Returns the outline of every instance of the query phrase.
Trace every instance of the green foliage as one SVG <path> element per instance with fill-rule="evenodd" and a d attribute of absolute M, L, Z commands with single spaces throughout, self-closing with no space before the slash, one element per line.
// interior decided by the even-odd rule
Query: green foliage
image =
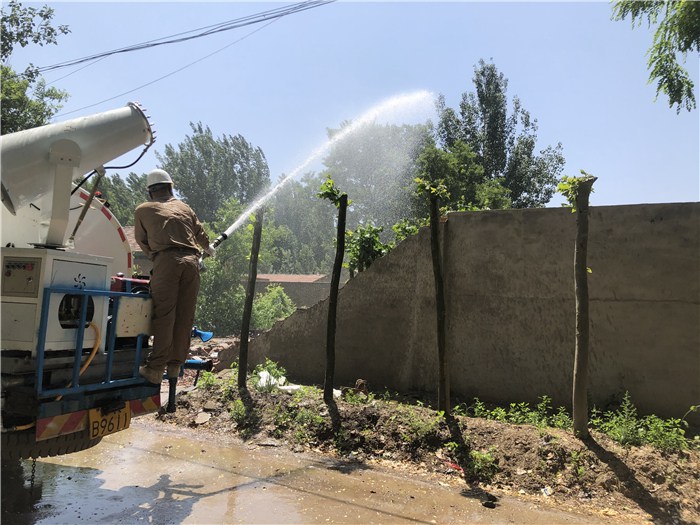
<path fill-rule="evenodd" d="M 101 179 L 99 189 L 102 193 L 103 198 L 109 203 L 110 210 L 120 223 L 125 226 L 133 226 L 134 222 L 134 211 L 136 207 L 147 199 L 146 174 L 138 175 L 132 172 L 124 179 L 117 174 L 111 175 L 108 174 Z"/>
<path fill-rule="evenodd" d="M 213 390 L 219 386 L 219 380 L 216 374 L 208 371 L 202 371 L 197 384 L 197 388 L 209 391 Z"/>
<path fill-rule="evenodd" d="M 643 418 L 639 424 L 642 429 L 643 441 L 661 450 L 669 452 L 687 449 L 688 443 L 685 436 L 684 421 L 678 419 L 672 418 L 665 420 L 654 415 L 650 415 Z"/>
<path fill-rule="evenodd" d="M 245 294 L 244 288 L 240 283 L 241 274 L 232 274 L 225 263 L 216 259 L 206 260 L 207 270 L 202 274 L 200 290 L 195 320 L 195 324 L 204 330 L 213 332 L 218 336 L 229 336 L 240 331 Z"/>
<path fill-rule="evenodd" d="M 603 413 L 593 406 L 588 420 L 590 427 L 606 434 L 612 439 L 623 445 L 630 446 L 638 446 L 648 444 L 664 451 L 676 451 L 688 449 L 693 444 L 685 436 L 685 430 L 688 426 L 685 418 L 690 412 L 699 409 L 695 405 L 680 419 L 662 419 L 654 415 L 639 418 L 635 407 L 628 392 L 626 392 L 618 409 Z M 498 407 L 488 408 L 485 403 L 476 398 L 467 411 L 473 416 L 514 424 L 530 424 L 541 428 L 552 427 L 570 431 L 573 425 L 572 420 L 564 407 L 559 407 L 556 412 L 552 411 L 551 398 L 545 395 L 541 397 L 535 409 L 530 408 L 528 403 L 510 403 L 508 408 Z"/>
<path fill-rule="evenodd" d="M 570 430 L 573 426 L 573 420 L 569 415 L 564 407 L 560 406 L 557 410 L 557 412 L 551 416 L 550 420 L 550 424 L 552 427 L 564 430 Z"/>
<path fill-rule="evenodd" d="M 422 219 L 403 219 L 391 227 L 395 235 L 395 239 L 394 243 L 397 244 L 403 240 L 418 233 L 421 227 L 427 226 L 430 220 L 426 217 Z"/>
<path fill-rule="evenodd" d="M 0 70 L 0 126 L 3 135 L 44 125 L 62 108 L 62 104 L 68 97 L 67 92 L 51 87 L 47 87 L 43 78 L 32 81 L 17 75 L 9 66 L 1 65 Z"/>
<path fill-rule="evenodd" d="M 282 437 L 286 431 L 291 431 L 295 441 L 302 444 L 307 444 L 314 439 L 313 437 L 327 425 L 325 418 L 319 414 L 317 407 L 308 406 L 312 399 L 320 402 L 321 393 L 319 389 L 314 387 L 303 387 L 292 395 L 290 403 L 280 403 L 274 408 L 273 419 L 277 428 L 272 433 L 278 437 Z"/>
<path fill-rule="evenodd" d="M 588 184 L 597 179 L 594 176 L 589 174 L 583 170 L 580 170 L 582 177 L 571 177 L 564 175 L 557 186 L 557 191 L 561 193 L 567 200 L 568 206 L 572 208 L 572 213 L 576 212 L 576 201 L 582 184 Z M 595 191 L 591 187 L 591 192 Z"/>
<path fill-rule="evenodd" d="M 42 7 L 23 7 L 21 3 L 15 0 L 10 0 L 2 9 L 1 37 L 0 41 L 2 65 L 0 69 L 0 127 L 2 134 L 12 133 L 46 124 L 61 108 L 63 103 L 68 97 L 67 92 L 53 87 L 47 87 L 44 79 L 40 77 L 35 67 L 31 65 L 20 75 L 7 64 L 15 46 L 24 47 L 31 44 L 41 45 L 56 44 L 58 35 L 70 33 L 68 26 L 62 25 L 55 27 L 51 24 L 55 11 L 46 5 Z"/>
<path fill-rule="evenodd" d="M 499 72 L 494 64 L 480 60 L 474 69 L 473 80 L 475 91 L 463 94 L 458 111 L 446 106 L 445 97 L 441 95 L 438 101 L 439 120 L 436 131 L 437 140 L 444 152 L 452 155 L 452 160 L 443 155 L 436 156 L 441 166 L 439 170 L 450 175 L 440 177 L 456 183 L 447 183 L 454 198 L 463 194 L 466 201 L 485 207 L 504 207 L 509 201 L 514 208 L 541 207 L 548 203 L 554 193 L 555 184 L 565 164 L 561 143 L 554 147 L 550 146 L 536 153 L 537 123 L 523 107 L 517 97 L 513 98 L 512 110 L 509 115 L 507 91 L 508 80 Z M 478 186 L 489 181 L 497 183 L 502 190 L 494 186 L 484 187 L 480 197 L 488 202 L 477 203 Z"/>
<path fill-rule="evenodd" d="M 340 207 L 340 203 L 341 197 L 346 193 L 341 193 L 339 189 L 336 187 L 335 183 L 330 174 L 327 174 L 325 179 L 321 186 L 317 196 L 320 199 L 324 199 L 329 201 L 335 205 L 338 209 Z M 348 205 L 351 203 L 348 201 Z"/>
<path fill-rule="evenodd" d="M 364 271 L 371 265 L 373 261 L 387 254 L 391 250 L 391 245 L 383 243 L 380 239 L 380 235 L 383 230 L 383 228 L 369 224 L 365 226 L 359 225 L 355 231 L 346 230 L 346 241 L 345 248 L 348 255 L 348 266 L 351 278 L 357 273 Z"/>
<path fill-rule="evenodd" d="M 343 397 L 345 401 L 349 404 L 359 405 L 363 405 L 371 403 L 375 398 L 375 394 L 370 391 L 367 395 L 363 392 L 357 392 L 351 389 L 344 393 Z"/>
<path fill-rule="evenodd" d="M 277 321 L 287 317 L 296 311 L 296 307 L 292 300 L 284 293 L 284 288 L 280 285 L 269 285 L 264 293 L 257 295 L 253 304 L 252 319 L 252 325 L 255 329 L 262 330 L 270 329 Z"/>
<path fill-rule="evenodd" d="M 581 479 L 585 474 L 585 467 L 584 463 L 585 459 L 585 453 L 578 451 L 573 450 L 570 454 L 571 461 L 572 471 L 575 477 Z"/>
<path fill-rule="evenodd" d="M 227 336 L 238 332 L 241 326 L 245 292 L 242 282 L 248 270 L 247 260 L 252 242 L 252 231 L 245 228 L 241 228 L 231 234 L 227 240 L 219 246 L 216 257 L 205 259 L 206 271 L 201 274 L 201 283 L 195 320 L 195 324 L 204 330 L 212 331 L 219 336 Z M 209 232 L 210 239 L 214 237 L 211 226 L 216 231 L 223 231 L 238 218 L 243 211 L 242 206 L 233 199 L 224 203 L 218 213 L 218 219 L 211 225 L 205 225 Z"/>
<path fill-rule="evenodd" d="M 277 233 L 273 234 L 267 225 L 265 229 L 264 242 L 269 238 L 274 256 L 273 262 L 266 267 L 261 260 L 261 267 L 265 266 L 270 273 L 323 273 L 333 264 L 335 231 L 334 225 L 335 215 L 334 210 L 316 196 L 323 179 L 320 175 L 307 174 L 298 181 L 292 180 L 285 183 L 284 190 L 275 194 L 273 211 L 265 216 L 274 220 L 278 227 Z"/>
<path fill-rule="evenodd" d="M 219 385 L 221 396 L 223 400 L 234 400 L 238 395 L 238 383 L 237 379 L 238 373 L 238 362 L 234 361 L 230 368 L 228 373 L 223 380 L 221 380 Z"/>
<path fill-rule="evenodd" d="M 285 376 L 287 372 L 285 368 L 277 363 L 273 361 L 266 357 L 264 363 L 256 365 L 253 371 L 253 376 L 259 376 L 260 372 L 265 371 L 269 373 L 273 377 L 276 379 L 280 379 L 281 377 Z"/>
<path fill-rule="evenodd" d="M 286 369 L 277 363 L 266 357 L 264 363 L 256 365 L 252 373 L 252 379 L 254 382 L 256 389 L 263 391 L 272 391 L 275 387 L 275 382 L 270 382 L 260 385 L 260 377 L 263 372 L 267 372 L 274 380 L 278 382 L 286 376 Z"/>
<path fill-rule="evenodd" d="M 384 125 L 373 122 L 361 126 L 335 143 L 323 162 L 327 172 L 353 199 L 352 213 L 349 218 L 348 229 L 355 229 L 357 225 L 371 223 L 388 231 L 392 225 L 403 218 L 417 216 L 411 182 L 417 174 L 416 160 L 429 136 L 428 128 L 424 125 Z M 328 130 L 331 138 L 344 131 L 352 123 L 344 122 L 339 129 Z"/>
<path fill-rule="evenodd" d="M 439 179 L 433 178 L 427 179 L 416 177 L 414 181 L 416 185 L 416 192 L 421 195 L 434 196 L 440 199 L 448 199 L 450 196 L 443 179 Z"/>
<path fill-rule="evenodd" d="M 69 27 L 61 24 L 57 28 L 51 25 L 55 10 L 45 5 L 40 8 L 32 7 L 23 7 L 21 1 L 11 0 L 5 6 L 9 9 L 2 8 L 2 19 L 1 26 L 2 40 L 0 46 L 0 57 L 3 63 L 7 61 L 16 46 L 25 47 L 31 43 L 42 46 L 48 44 L 57 44 L 57 35 L 70 33 Z"/>
<path fill-rule="evenodd" d="M 607 412 L 601 416 L 600 412 L 596 410 L 589 421 L 590 425 L 600 431 L 605 433 L 612 439 L 625 446 L 636 446 L 647 444 L 664 451 L 670 452 L 688 449 L 692 445 L 685 436 L 685 432 L 688 425 L 684 418 L 698 407 L 693 407 L 680 419 L 672 418 L 664 420 L 655 415 L 651 415 L 639 418 L 637 414 L 637 409 L 633 404 L 629 392 L 625 392 L 619 408 Z"/>
<path fill-rule="evenodd" d="M 493 450 L 482 452 L 474 450 L 471 450 L 469 454 L 469 459 L 466 471 L 467 475 L 470 479 L 477 480 L 484 483 L 489 483 L 499 471 L 498 462 L 493 454 Z"/>
<path fill-rule="evenodd" d="M 233 199 L 245 205 L 251 203 L 255 198 L 270 182 L 269 168 L 263 152 L 246 141 L 242 135 L 225 135 L 215 139 L 211 130 L 200 123 L 190 123 L 193 134 L 175 147 L 167 144 L 163 155 L 156 153 L 162 169 L 166 170 L 173 177 L 175 191 L 195 210 L 202 221 L 213 222 L 220 219 L 219 211 L 225 204 Z M 219 231 L 225 230 L 232 222 Z"/>
<path fill-rule="evenodd" d="M 614 411 L 607 412 L 603 421 L 600 426 L 599 430 L 605 433 L 612 439 L 623 445 L 628 445 L 639 446 L 644 442 L 640 427 L 637 418 L 637 412 L 636 407 L 632 404 L 630 395 L 627 391 L 619 408 Z"/>
<path fill-rule="evenodd" d="M 657 90 L 656 95 L 663 94 L 668 97 L 669 107 L 675 106 L 678 114 L 684 106 L 689 112 L 696 107 L 694 84 L 685 68 L 679 62 L 678 57 L 680 53 L 684 62 L 689 52 L 694 59 L 698 58 L 692 53 L 700 51 L 700 3 L 688 0 L 660 0 L 656 1 L 618 0 L 613 5 L 613 20 L 622 20 L 630 16 L 633 27 L 641 25 L 646 17 L 649 26 L 656 26 L 652 45 L 647 53 L 648 59 L 647 65 L 650 73 L 649 84 L 656 80 Z"/>
<path fill-rule="evenodd" d="M 232 419 L 236 424 L 240 428 L 245 426 L 246 421 L 247 413 L 245 405 L 242 400 L 239 398 L 232 401 L 229 406 L 229 413 Z"/>
<path fill-rule="evenodd" d="M 445 422 L 445 415 L 444 411 L 436 411 L 433 416 L 429 416 L 422 412 L 418 413 L 410 409 L 399 410 L 397 415 L 402 421 L 404 428 L 402 435 L 402 439 L 408 444 L 415 443 L 419 444 L 427 442 L 434 441 Z"/>

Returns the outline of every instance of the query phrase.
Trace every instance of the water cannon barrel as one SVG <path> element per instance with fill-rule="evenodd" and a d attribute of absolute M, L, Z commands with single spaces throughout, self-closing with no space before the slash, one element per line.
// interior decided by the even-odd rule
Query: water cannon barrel
<path fill-rule="evenodd" d="M 221 233 L 211 244 L 210 242 L 210 247 L 214 249 L 218 248 L 218 247 L 222 242 L 228 238 L 228 235 L 225 233 Z"/>
<path fill-rule="evenodd" d="M 247 213 L 242 214 L 234 223 L 230 225 L 228 229 L 221 233 L 219 235 L 210 245 L 210 248 L 216 249 L 224 240 L 228 239 L 233 232 L 242 224 L 243 218 L 247 216 L 249 213 L 255 209 L 255 205 L 252 209 L 247 210 Z"/>
<path fill-rule="evenodd" d="M 54 189 L 56 165 L 71 167 L 73 181 L 134 149 L 139 146 L 152 144 L 155 139 L 151 124 L 143 109 L 137 103 L 130 103 L 124 107 L 71 120 L 47 125 L 6 135 L 0 138 L 2 181 L 2 201 L 11 212 L 28 205 Z"/>

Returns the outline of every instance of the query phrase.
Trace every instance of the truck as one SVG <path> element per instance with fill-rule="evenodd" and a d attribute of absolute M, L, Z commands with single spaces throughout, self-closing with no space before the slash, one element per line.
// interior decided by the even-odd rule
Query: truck
<path fill-rule="evenodd" d="M 95 447 L 105 435 L 128 429 L 132 418 L 160 410 L 161 402 L 160 385 L 151 385 L 139 376 L 138 369 L 147 351 L 150 331 L 151 301 L 146 282 L 132 280 L 133 257 L 125 232 L 104 201 L 96 197 L 99 179 L 109 170 L 131 167 L 106 165 L 131 153 L 139 160 L 156 139 L 149 117 L 139 104 L 131 102 L 124 107 L 5 135 L 0 138 L 2 195 L 2 289 L 0 350 L 2 443 L 0 449 L 3 461 L 60 455 Z"/>

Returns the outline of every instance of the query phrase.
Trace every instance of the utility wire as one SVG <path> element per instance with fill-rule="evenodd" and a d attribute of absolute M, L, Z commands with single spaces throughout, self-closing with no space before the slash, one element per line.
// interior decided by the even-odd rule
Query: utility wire
<path fill-rule="evenodd" d="M 92 61 L 116 54 L 131 52 L 169 44 L 178 43 L 246 26 L 276 19 L 331 3 L 336 0 L 309 0 L 286 7 L 274 9 L 255 14 L 204 27 L 117 49 L 80 58 L 70 60 L 51 65 L 36 68 L 36 72 L 43 73 Z"/>
<path fill-rule="evenodd" d="M 61 117 L 85 110 L 90 108 L 121 97 L 125 95 L 151 85 L 171 76 L 206 59 L 220 52 L 249 37 L 270 25 L 278 19 L 276 18 L 271 20 L 266 24 L 243 36 L 221 48 L 175 70 L 167 74 L 139 86 L 103 100 L 77 109 L 55 115 L 54 117 Z"/>

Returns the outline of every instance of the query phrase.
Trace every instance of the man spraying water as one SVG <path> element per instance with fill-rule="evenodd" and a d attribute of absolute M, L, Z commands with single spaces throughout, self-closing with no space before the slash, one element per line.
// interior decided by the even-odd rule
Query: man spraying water
<path fill-rule="evenodd" d="M 197 297 L 200 285 L 200 257 L 202 252 L 214 257 L 215 247 L 209 245 L 209 239 L 194 211 L 186 204 L 173 196 L 173 182 L 169 174 L 163 170 L 155 169 L 146 176 L 150 201 L 139 205 L 135 211 L 135 239 L 147 257 L 154 262 L 150 284 L 153 303 L 152 331 L 154 338 L 153 348 L 139 372 L 149 383 L 160 384 L 165 368 L 169 378 L 176 378 L 188 355 Z"/>

